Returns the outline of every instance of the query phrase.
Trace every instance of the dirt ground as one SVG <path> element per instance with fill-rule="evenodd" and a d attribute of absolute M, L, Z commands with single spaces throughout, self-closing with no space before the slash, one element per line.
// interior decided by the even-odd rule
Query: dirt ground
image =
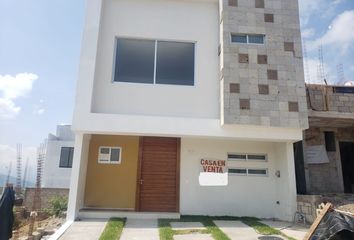
<path fill-rule="evenodd" d="M 43 220 L 35 222 L 34 229 L 35 232 L 37 228 L 41 228 L 45 229 L 45 235 L 50 235 L 54 233 L 57 229 L 59 229 L 62 224 L 65 223 L 65 218 L 62 218 L 50 217 Z M 18 229 L 16 235 L 15 233 L 12 239 L 17 240 L 15 239 L 20 239 L 27 236 L 28 235 L 29 225 L 29 220 L 26 220 L 21 223 L 21 227 Z"/>

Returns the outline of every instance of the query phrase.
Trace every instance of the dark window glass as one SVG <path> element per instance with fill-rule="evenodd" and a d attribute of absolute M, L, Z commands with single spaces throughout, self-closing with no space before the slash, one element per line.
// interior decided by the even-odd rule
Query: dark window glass
<path fill-rule="evenodd" d="M 330 152 L 334 152 L 336 151 L 336 147 L 335 134 L 334 132 L 324 132 L 325 136 L 325 141 L 326 151 Z"/>
<path fill-rule="evenodd" d="M 251 43 L 260 44 L 264 44 L 264 36 L 262 35 L 248 35 L 248 42 Z"/>
<path fill-rule="evenodd" d="M 247 174 L 247 170 L 245 169 L 229 169 L 228 171 L 229 173 L 242 174 Z"/>
<path fill-rule="evenodd" d="M 156 83 L 159 84 L 189 85 L 191 86 L 194 85 L 194 43 L 186 43 L 172 42 L 158 41 L 157 44 L 156 74 Z"/>
<path fill-rule="evenodd" d="M 110 148 L 101 148 L 100 151 L 101 154 L 109 154 L 110 152 Z"/>
<path fill-rule="evenodd" d="M 115 72 L 115 77 L 114 81 L 123 82 L 146 83 L 154 83 L 154 69 L 155 47 L 155 41 L 147 40 L 123 39 L 118 39 L 117 42 L 116 63 Z"/>
<path fill-rule="evenodd" d="M 74 149 L 73 147 L 62 147 L 61 150 L 60 160 L 60 164 L 59 167 L 62 168 L 72 168 L 73 159 L 73 155 Z"/>
<path fill-rule="evenodd" d="M 247 43 L 247 35 L 232 35 L 231 38 L 232 38 L 232 42 L 241 43 Z"/>
<path fill-rule="evenodd" d="M 228 159 L 232 159 L 230 160 L 234 159 L 237 159 L 246 160 L 246 155 L 240 154 L 228 154 Z"/>
<path fill-rule="evenodd" d="M 266 156 L 264 155 L 248 155 L 248 159 L 251 160 L 260 160 L 265 161 L 266 160 Z"/>
<path fill-rule="evenodd" d="M 248 169 L 248 174 L 255 175 L 267 175 L 267 170 L 265 169 Z"/>
<path fill-rule="evenodd" d="M 113 162 L 119 162 L 120 158 L 119 160 L 120 156 L 120 149 L 118 148 L 112 148 L 111 151 L 110 161 Z"/>

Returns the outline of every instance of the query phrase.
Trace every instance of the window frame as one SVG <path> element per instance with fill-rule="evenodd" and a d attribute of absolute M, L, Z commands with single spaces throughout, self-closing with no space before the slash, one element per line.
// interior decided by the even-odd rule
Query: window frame
<path fill-rule="evenodd" d="M 99 146 L 98 151 L 98 158 L 97 160 L 99 164 L 113 164 L 118 165 L 116 164 L 121 164 L 122 160 L 122 147 L 118 146 Z M 111 161 L 112 149 L 119 149 L 119 160 L 117 161 Z M 104 149 L 102 148 L 107 148 L 109 149 L 109 153 L 107 154 L 101 153 L 101 149 Z M 108 159 L 107 161 L 103 160 L 102 156 L 106 156 L 104 155 L 108 155 Z"/>
<path fill-rule="evenodd" d="M 72 168 L 73 163 L 74 147 L 61 146 L 60 150 L 59 163 L 59 168 L 68 168 L 66 169 Z M 67 165 L 63 165 L 61 164 L 62 162 L 61 163 L 62 153 L 63 149 L 69 149 L 69 153 L 68 157 L 69 157 L 67 160 Z M 71 166 L 70 163 L 70 156 L 71 158 Z"/>
<path fill-rule="evenodd" d="M 228 175 L 239 176 L 247 176 L 248 172 L 248 169 L 245 167 L 229 167 L 228 170 Z M 238 173 L 230 172 L 230 168 L 232 171 L 232 169 L 237 170 L 245 170 L 245 173 Z"/>
<path fill-rule="evenodd" d="M 266 43 L 266 35 L 264 34 L 252 34 L 236 33 L 231 33 L 230 36 L 230 40 L 231 44 L 240 44 L 253 45 L 251 44 L 258 45 L 265 45 Z M 249 36 L 262 36 L 263 38 L 263 43 L 250 43 L 249 40 Z M 242 42 L 234 42 L 233 40 L 233 36 L 246 36 L 247 41 L 246 43 Z"/>
<path fill-rule="evenodd" d="M 269 168 L 251 167 L 229 167 L 228 170 L 228 176 L 239 176 L 256 177 L 269 177 Z M 261 170 L 267 172 L 264 174 L 251 174 L 250 175 L 249 170 Z M 231 168 L 232 169 L 246 170 L 246 173 L 242 174 L 243 173 L 233 173 L 229 172 Z"/>
<path fill-rule="evenodd" d="M 133 37 L 121 36 L 115 36 L 114 41 L 114 47 L 112 72 L 112 76 L 111 83 L 116 84 L 137 84 L 149 86 L 164 86 L 195 87 L 196 85 L 196 68 L 197 46 L 197 41 L 187 40 L 164 39 L 158 39 Z M 115 81 L 116 75 L 116 65 L 117 53 L 118 41 L 119 39 L 132 40 L 140 40 L 155 41 L 154 62 L 154 71 L 153 82 L 151 83 L 143 83 L 129 82 L 125 82 Z M 156 83 L 157 63 L 157 46 L 159 41 L 161 42 L 190 43 L 194 45 L 194 58 L 193 65 L 194 63 L 193 70 L 193 85 L 170 84 L 166 84 Z"/>
<path fill-rule="evenodd" d="M 267 168 L 263 168 L 251 167 L 253 168 L 249 167 L 251 168 L 247 168 L 247 176 L 262 177 L 268 177 L 269 175 L 269 169 Z M 251 174 L 250 175 L 249 170 L 263 170 L 261 171 L 265 170 L 266 173 L 264 174 Z"/>
<path fill-rule="evenodd" d="M 248 153 L 232 152 L 228 152 L 227 155 L 227 160 L 229 161 L 246 162 L 261 162 L 263 163 L 268 162 L 268 154 L 264 153 Z M 245 159 L 237 158 L 229 158 L 229 155 L 245 155 L 246 157 Z M 248 157 L 251 156 L 264 156 L 265 159 L 264 160 L 258 159 L 253 159 Z"/>

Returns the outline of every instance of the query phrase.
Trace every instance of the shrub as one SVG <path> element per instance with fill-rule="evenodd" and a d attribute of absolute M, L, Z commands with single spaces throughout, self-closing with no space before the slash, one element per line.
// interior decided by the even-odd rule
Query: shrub
<path fill-rule="evenodd" d="M 57 217 L 65 212 L 66 212 L 68 203 L 68 199 L 67 197 L 59 196 L 54 196 L 49 202 L 50 208 L 46 210 L 52 215 L 54 215 Z"/>

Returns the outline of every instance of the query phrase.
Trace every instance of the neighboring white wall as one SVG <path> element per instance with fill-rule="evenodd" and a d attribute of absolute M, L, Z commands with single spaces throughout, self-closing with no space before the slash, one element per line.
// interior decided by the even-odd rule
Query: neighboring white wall
<path fill-rule="evenodd" d="M 220 216 L 220 215 L 239 216 L 251 216 L 263 218 L 276 218 L 291 221 L 291 217 L 296 209 L 296 195 L 292 194 L 296 189 L 294 184 L 287 184 L 294 181 L 292 178 L 294 174 L 289 174 L 288 170 L 294 167 L 288 167 L 288 162 L 293 162 L 293 156 L 287 155 L 288 151 L 286 143 L 282 144 L 261 142 L 254 142 L 223 140 L 212 140 L 202 139 L 182 138 L 181 145 L 180 213 L 182 214 L 196 214 Z M 228 186 L 203 187 L 199 185 L 198 179 L 200 172 L 200 159 L 205 158 L 227 160 L 227 152 L 256 153 L 264 153 L 268 154 L 268 162 L 244 162 L 236 161 L 228 162 L 229 166 L 242 167 L 268 168 L 268 177 L 254 176 L 229 176 L 228 182 Z M 280 170 L 281 178 L 277 178 L 275 174 L 277 170 Z M 281 207 L 275 202 L 279 201 Z M 290 207 L 289 211 L 284 208 Z"/>
<path fill-rule="evenodd" d="M 71 168 L 59 168 L 60 163 L 61 147 L 74 147 L 74 134 L 71 130 L 71 125 L 58 125 L 56 135 L 49 134 L 47 145 L 46 153 L 46 157 L 44 163 L 43 179 L 42 183 L 42 187 L 49 188 L 69 188 L 70 184 Z"/>
<path fill-rule="evenodd" d="M 71 221 L 75 220 L 78 215 L 79 210 L 83 207 L 84 199 L 84 193 L 86 181 L 87 165 L 88 162 L 89 146 L 91 135 L 86 134 L 82 134 L 78 133 L 80 134 L 75 134 L 75 143 L 73 161 L 73 170 L 71 179 L 70 184 L 69 198 L 67 216 L 67 220 Z"/>
<path fill-rule="evenodd" d="M 139 114 L 144 115 L 208 118 L 219 119 L 219 62 L 218 51 L 219 37 L 218 2 L 214 1 L 147 0 L 107 0 L 103 1 L 98 48 L 92 106 L 92 112 L 99 113 Z M 121 37 L 142 38 L 164 40 L 190 41 L 196 42 L 195 75 L 195 86 L 154 85 L 148 84 L 122 83 L 112 83 L 114 69 L 113 65 L 115 53 L 115 40 L 116 36 Z"/>

